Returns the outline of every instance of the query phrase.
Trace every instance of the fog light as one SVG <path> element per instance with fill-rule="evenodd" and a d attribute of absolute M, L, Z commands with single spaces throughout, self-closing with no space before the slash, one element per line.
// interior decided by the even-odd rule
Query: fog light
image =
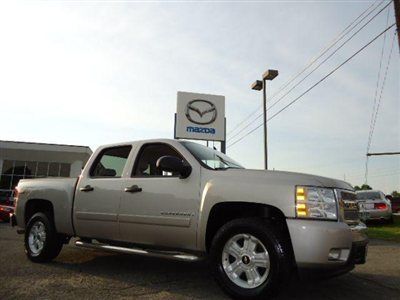
<path fill-rule="evenodd" d="M 331 249 L 329 253 L 328 258 L 330 260 L 339 260 L 341 252 L 341 250 L 339 249 Z"/>
<path fill-rule="evenodd" d="M 331 261 L 347 261 L 348 257 L 349 257 L 350 249 L 338 249 L 332 248 L 334 249 L 331 249 L 328 255 L 328 260 Z"/>

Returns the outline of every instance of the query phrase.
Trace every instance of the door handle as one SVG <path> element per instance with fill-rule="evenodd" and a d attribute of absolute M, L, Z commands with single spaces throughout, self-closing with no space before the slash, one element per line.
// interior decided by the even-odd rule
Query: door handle
<path fill-rule="evenodd" d="M 126 192 L 132 193 L 141 192 L 142 190 L 143 189 L 139 187 L 136 185 L 132 185 L 131 187 L 127 187 L 123 190 Z"/>
<path fill-rule="evenodd" d="M 80 188 L 80 191 L 85 192 L 89 192 L 94 190 L 94 188 L 89 185 L 85 185 L 87 186 Z"/>

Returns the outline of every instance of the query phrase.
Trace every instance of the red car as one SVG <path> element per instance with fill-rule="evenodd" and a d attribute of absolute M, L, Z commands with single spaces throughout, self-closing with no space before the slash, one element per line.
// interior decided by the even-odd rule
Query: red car
<path fill-rule="evenodd" d="M 0 203 L 0 221 L 8 222 L 10 217 L 10 213 L 13 213 L 14 211 L 14 207 L 11 201 L 7 200 L 4 202 Z"/>
<path fill-rule="evenodd" d="M 390 200 L 392 207 L 392 212 L 395 213 L 400 213 L 400 197 L 392 197 L 391 195 L 387 195 L 386 197 L 389 201 Z"/>

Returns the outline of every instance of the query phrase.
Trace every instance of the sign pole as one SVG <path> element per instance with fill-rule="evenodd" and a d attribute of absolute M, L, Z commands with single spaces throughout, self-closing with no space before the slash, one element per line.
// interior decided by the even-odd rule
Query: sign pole
<path fill-rule="evenodd" d="M 221 141 L 221 152 L 225 154 L 226 154 L 226 118 L 224 118 L 224 139 L 225 140 Z"/>
<path fill-rule="evenodd" d="M 177 139 L 176 134 L 176 127 L 177 117 L 177 113 L 175 113 L 174 116 L 174 139 Z"/>

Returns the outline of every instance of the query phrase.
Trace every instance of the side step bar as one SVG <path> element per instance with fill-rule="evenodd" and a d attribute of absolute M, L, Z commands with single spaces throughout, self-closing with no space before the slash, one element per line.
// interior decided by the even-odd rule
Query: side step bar
<path fill-rule="evenodd" d="M 196 256 L 192 254 L 170 251 L 160 251 L 147 249 L 133 248 L 129 248 L 98 243 L 91 243 L 85 242 L 81 240 L 77 240 L 75 243 L 76 247 L 95 249 L 121 253 L 130 254 L 134 254 L 152 257 L 164 258 L 169 259 L 183 261 L 187 261 L 192 262 L 201 260 L 203 258 L 200 256 Z"/>

